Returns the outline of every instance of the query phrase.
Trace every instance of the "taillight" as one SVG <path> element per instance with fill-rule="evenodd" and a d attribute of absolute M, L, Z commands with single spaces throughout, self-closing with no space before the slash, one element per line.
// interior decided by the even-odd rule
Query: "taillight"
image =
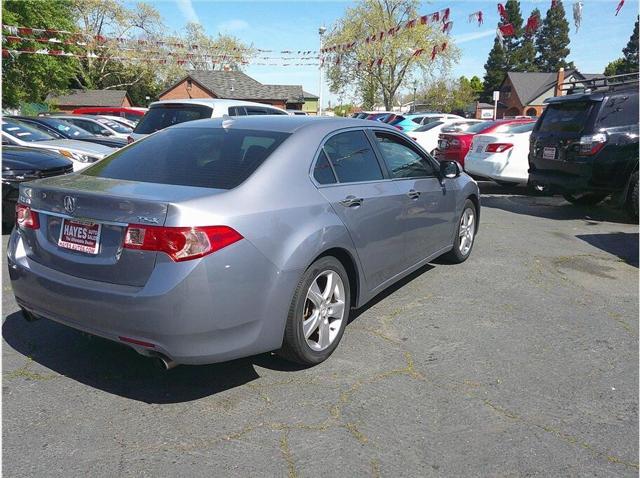
<path fill-rule="evenodd" d="M 39 229 L 39 220 L 38 213 L 34 211 L 28 206 L 23 204 L 17 203 L 16 206 L 16 223 L 20 228 L 27 229 Z"/>
<path fill-rule="evenodd" d="M 217 251 L 242 239 L 244 237 L 230 227 L 224 226 L 179 227 L 150 226 L 137 224 L 132 224 L 127 227 L 123 247 L 129 249 L 133 249 L 163 252 L 167 254 L 172 260 L 177 262 L 199 258 Z"/>
<path fill-rule="evenodd" d="M 134 142 L 134 138 L 130 136 L 127 136 L 127 144 L 130 144 Z"/>
<path fill-rule="evenodd" d="M 497 153 L 501 153 L 506 151 L 513 147 L 513 144 L 509 143 L 491 143 L 486 146 L 485 151 L 488 152 Z"/>
<path fill-rule="evenodd" d="M 458 140 L 456 139 L 452 139 L 447 142 L 447 148 L 455 147 L 459 147 L 461 144 L 462 143 Z"/>
<path fill-rule="evenodd" d="M 603 149 L 607 141 L 607 135 L 604 133 L 598 133 L 596 134 L 583 136 L 580 138 L 578 154 L 583 155 L 594 155 L 598 153 L 602 149 Z"/>

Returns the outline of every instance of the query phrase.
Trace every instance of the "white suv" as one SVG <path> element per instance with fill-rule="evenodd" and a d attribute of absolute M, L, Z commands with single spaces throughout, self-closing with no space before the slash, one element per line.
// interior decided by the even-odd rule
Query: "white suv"
<path fill-rule="evenodd" d="M 200 119 L 221 117 L 224 115 L 235 116 L 258 115 L 289 115 L 286 111 L 276 107 L 259 103 L 235 100 L 219 99 L 181 99 L 177 100 L 168 100 L 151 103 L 148 110 L 127 139 L 129 143 L 142 138 L 147 135 L 179 123 Z"/>

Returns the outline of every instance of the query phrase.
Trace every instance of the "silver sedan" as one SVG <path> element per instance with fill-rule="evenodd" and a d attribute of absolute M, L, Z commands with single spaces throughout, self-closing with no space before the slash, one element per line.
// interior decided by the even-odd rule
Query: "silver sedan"
<path fill-rule="evenodd" d="M 167 365 L 212 363 L 275 350 L 288 359 L 312 365 L 327 359 L 341 341 L 351 308 L 361 307 L 394 282 L 443 254 L 453 263 L 469 258 L 477 231 L 480 210 L 478 186 L 455 162 L 439 163 L 402 133 L 382 123 L 359 120 L 283 116 L 208 119 L 180 124 L 161 131 L 116 152 L 80 173 L 22 184 L 17 209 L 17 225 L 11 235 L 8 251 L 9 272 L 15 296 L 28 320 L 43 317 L 130 346 L 143 355 L 159 358 Z"/>

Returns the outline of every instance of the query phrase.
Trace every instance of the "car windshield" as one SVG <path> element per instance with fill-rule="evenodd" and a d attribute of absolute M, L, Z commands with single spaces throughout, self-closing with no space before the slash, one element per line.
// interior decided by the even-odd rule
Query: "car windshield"
<path fill-rule="evenodd" d="M 544 132 L 554 132 L 577 133 L 581 132 L 590 113 L 594 103 L 589 101 L 569 101 L 561 103 L 553 103 L 547 106 L 540 123 L 539 131 Z"/>
<path fill-rule="evenodd" d="M 37 129 L 27 125 L 25 123 L 14 121 L 2 120 L 2 131 L 14 138 L 21 141 L 30 142 L 46 141 L 56 139 L 55 137 Z"/>
<path fill-rule="evenodd" d="M 119 133 L 123 133 L 125 134 L 132 133 L 133 129 L 117 122 L 108 119 L 102 118 L 96 118 L 100 123 Z"/>
<path fill-rule="evenodd" d="M 511 125 L 510 129 L 507 131 L 510 133 L 516 134 L 530 132 L 532 131 L 536 123 L 535 122 L 531 122 L 529 123 L 521 124 L 517 124 Z"/>
<path fill-rule="evenodd" d="M 281 132 L 246 130 L 226 130 L 222 128 L 178 128 L 163 130 L 157 134 L 136 142 L 112 154 L 108 157 L 83 171 L 86 175 L 100 177 L 142 182 L 223 189 L 232 189 L 248 178 L 290 134 Z"/>
<path fill-rule="evenodd" d="M 152 107 L 139 122 L 133 132 L 137 134 L 149 134 L 179 123 L 211 117 L 212 111 L 211 107 L 204 105 L 176 104 L 165 104 Z"/>
<path fill-rule="evenodd" d="M 413 131 L 415 132 L 424 132 L 432 129 L 440 125 L 444 124 L 444 122 L 442 121 L 436 121 L 429 123 L 419 127 L 418 128 Z"/>
<path fill-rule="evenodd" d="M 65 137 L 73 139 L 74 138 L 91 138 L 94 136 L 87 131 L 79 127 L 67 122 L 62 120 L 51 119 L 47 119 L 42 122 L 55 130 L 62 133 Z"/>
<path fill-rule="evenodd" d="M 405 120 L 405 119 L 403 116 L 399 115 L 397 117 L 388 123 L 392 125 L 395 125 Z"/>

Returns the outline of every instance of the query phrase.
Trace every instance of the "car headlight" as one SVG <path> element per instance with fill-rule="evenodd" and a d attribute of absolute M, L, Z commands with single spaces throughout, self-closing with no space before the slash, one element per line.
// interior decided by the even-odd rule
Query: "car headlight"
<path fill-rule="evenodd" d="M 2 173 L 2 181 L 26 181 L 40 178 L 39 177 L 39 172 L 32 170 L 3 170 Z"/>
<path fill-rule="evenodd" d="M 59 153 L 68 158 L 79 162 L 86 163 L 94 162 L 96 160 L 90 156 L 66 150 L 59 150 Z"/>

